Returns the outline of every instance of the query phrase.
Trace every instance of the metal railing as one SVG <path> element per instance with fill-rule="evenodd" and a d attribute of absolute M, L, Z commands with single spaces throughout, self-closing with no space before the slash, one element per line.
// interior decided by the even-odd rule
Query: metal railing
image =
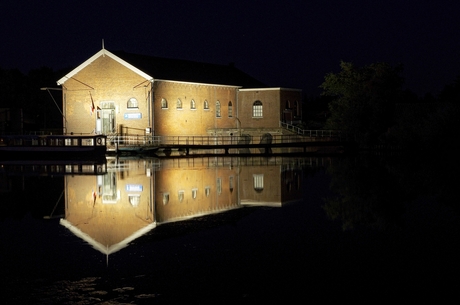
<path fill-rule="evenodd" d="M 235 135 L 231 136 L 225 135 L 212 135 L 208 136 L 194 135 L 172 136 L 133 135 L 116 135 L 108 136 L 107 141 L 107 146 L 130 147 L 156 147 L 179 146 L 196 146 L 233 145 L 269 144 L 294 143 L 301 143 L 319 141 L 325 141 L 330 139 L 339 140 L 340 133 L 335 131 L 317 130 L 311 130 L 307 135 L 264 135 L 260 136 L 240 135 L 242 136 Z"/>
<path fill-rule="evenodd" d="M 287 123 L 281 122 L 280 123 L 281 127 L 285 128 L 285 129 L 296 133 L 296 134 L 308 137 L 341 137 L 342 135 L 342 131 L 338 130 L 305 130 L 293 125 Z"/>

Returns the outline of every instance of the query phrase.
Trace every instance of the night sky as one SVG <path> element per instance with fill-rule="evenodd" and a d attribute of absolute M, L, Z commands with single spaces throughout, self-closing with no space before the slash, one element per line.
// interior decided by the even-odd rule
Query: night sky
<path fill-rule="evenodd" d="M 58 1 L 18 0 L 2 0 L 0 4 L 0 69 L 18 68 L 25 74 L 31 69 L 47 66 L 55 70 L 78 65 L 100 50 L 104 38 L 105 48 L 111 51 L 121 50 L 134 53 L 222 64 L 234 63 L 240 69 L 271 86 L 303 89 L 306 95 L 316 95 L 320 93 L 318 87 L 328 72 L 338 72 L 341 59 L 361 65 L 384 61 L 393 64 L 403 63 L 407 88 L 420 95 L 430 92 L 436 95 L 445 85 L 453 82 L 460 73 L 460 0 L 314 0 L 254 1 L 250 0 L 214 1 L 207 0 L 197 1 L 155 1 L 151 0 L 123 1 L 96 0 L 92 1 L 62 0 Z"/>

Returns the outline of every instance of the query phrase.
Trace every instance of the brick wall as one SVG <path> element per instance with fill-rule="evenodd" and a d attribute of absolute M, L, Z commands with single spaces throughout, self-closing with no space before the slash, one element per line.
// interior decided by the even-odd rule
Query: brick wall
<path fill-rule="evenodd" d="M 280 98 L 279 94 L 279 90 L 253 89 L 255 90 L 240 90 L 238 94 L 239 111 L 238 115 L 241 122 L 241 128 L 277 128 L 279 125 L 279 102 Z M 253 117 L 253 103 L 259 100 L 262 104 L 263 114 L 260 118 Z"/>
<path fill-rule="evenodd" d="M 115 109 L 115 129 L 120 130 L 119 126 L 126 126 L 130 128 L 130 133 L 143 133 L 146 127 L 150 127 L 149 118 L 149 100 L 151 88 L 151 83 L 132 71 L 107 56 L 99 58 L 79 72 L 72 78 L 66 81 L 63 86 L 64 102 L 64 113 L 67 120 L 65 124 L 67 133 L 73 132 L 77 134 L 83 133 L 84 134 L 91 133 L 95 130 L 96 124 L 96 112 L 91 116 L 91 96 L 93 100 L 95 107 L 101 107 L 101 103 L 109 101 L 114 103 Z M 138 109 L 128 109 L 127 105 L 130 98 L 135 98 L 138 102 Z M 141 113 L 141 119 L 133 119 L 133 113 Z M 124 119 L 126 115 L 129 119 Z"/>
<path fill-rule="evenodd" d="M 211 85 L 188 83 L 165 81 L 155 81 L 154 86 L 154 113 L 155 111 L 154 125 L 155 135 L 207 135 L 210 129 L 232 128 L 236 128 L 237 124 L 236 119 L 237 108 L 236 101 L 236 87 L 215 86 Z M 220 117 L 217 116 L 217 101 L 220 101 Z M 232 117 L 229 117 L 229 102 L 232 102 Z M 167 108 L 162 108 L 162 99 L 165 99 L 167 103 Z M 206 100 L 210 109 L 205 109 L 204 105 Z M 181 103 L 183 108 L 178 108 L 178 99 Z M 192 110 L 192 99 L 196 108 Z"/>
<path fill-rule="evenodd" d="M 279 122 L 283 120 L 285 110 L 289 104 L 292 112 L 295 104 L 297 104 L 298 114 L 297 118 L 301 120 L 301 103 L 302 95 L 300 90 L 279 88 L 265 88 L 261 89 L 241 89 L 238 93 L 239 114 L 238 115 L 241 122 L 241 129 L 255 129 L 258 133 L 269 132 L 276 132 L 280 126 Z M 262 117 L 253 117 L 253 106 L 255 101 L 260 101 L 262 104 L 263 113 Z"/>

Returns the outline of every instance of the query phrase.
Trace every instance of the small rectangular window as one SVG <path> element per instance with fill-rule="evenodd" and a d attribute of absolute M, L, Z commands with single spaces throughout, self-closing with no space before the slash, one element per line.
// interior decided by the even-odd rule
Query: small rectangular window
<path fill-rule="evenodd" d="M 264 188 L 264 175 L 262 174 L 254 174 L 253 177 L 253 186 L 256 191 L 262 191 Z"/>
<path fill-rule="evenodd" d="M 216 104 L 216 117 L 220 118 L 221 116 L 221 105 L 219 101 L 217 101 Z"/>
<path fill-rule="evenodd" d="M 233 117 L 233 109 L 231 100 L 228 104 L 228 117 Z"/>

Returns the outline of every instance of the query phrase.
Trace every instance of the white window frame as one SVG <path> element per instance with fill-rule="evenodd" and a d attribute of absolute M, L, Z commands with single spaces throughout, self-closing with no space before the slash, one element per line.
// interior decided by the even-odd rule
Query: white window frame
<path fill-rule="evenodd" d="M 263 116 L 263 105 L 261 101 L 258 100 L 254 102 L 252 108 L 252 117 L 255 118 L 262 118 Z"/>

